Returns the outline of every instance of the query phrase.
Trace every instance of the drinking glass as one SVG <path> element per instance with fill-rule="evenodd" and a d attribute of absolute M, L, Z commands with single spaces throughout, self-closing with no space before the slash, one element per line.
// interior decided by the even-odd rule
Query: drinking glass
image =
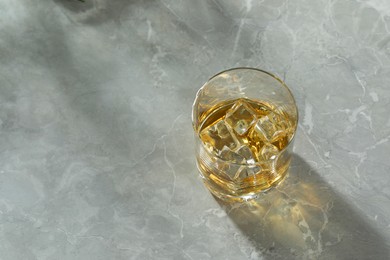
<path fill-rule="evenodd" d="M 195 134 L 197 164 L 202 178 L 207 188 L 217 197 L 225 200 L 244 201 L 256 198 L 261 193 L 275 186 L 283 180 L 287 174 L 292 156 L 293 143 L 298 121 L 298 112 L 294 98 L 291 92 L 284 82 L 271 73 L 256 68 L 235 68 L 218 73 L 206 82 L 197 93 L 193 106 L 192 115 L 192 121 Z"/>

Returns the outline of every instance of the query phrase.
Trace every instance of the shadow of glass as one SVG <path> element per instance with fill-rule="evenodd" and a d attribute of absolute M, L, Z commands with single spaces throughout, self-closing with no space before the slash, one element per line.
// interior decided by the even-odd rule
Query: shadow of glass
<path fill-rule="evenodd" d="M 242 233 L 265 258 L 308 259 L 388 259 L 390 252 L 388 247 L 378 232 L 366 222 L 353 207 L 346 202 L 342 195 L 333 190 L 329 184 L 324 181 L 318 173 L 314 170 L 299 156 L 294 155 L 289 175 L 283 183 L 257 200 L 242 204 L 229 204 L 217 199 L 218 203 L 223 207 L 227 214 L 238 227 Z"/>

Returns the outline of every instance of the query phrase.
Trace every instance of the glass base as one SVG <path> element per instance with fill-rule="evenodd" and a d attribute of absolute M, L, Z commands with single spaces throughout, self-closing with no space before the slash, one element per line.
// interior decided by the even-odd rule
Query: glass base
<path fill-rule="evenodd" d="M 288 171 L 288 167 L 285 168 L 283 172 L 278 172 L 278 178 L 275 178 L 271 184 L 267 183 L 261 183 L 263 184 L 256 183 L 248 184 L 243 187 L 236 184 L 232 182 L 226 185 L 226 180 L 222 181 L 212 173 L 198 160 L 197 164 L 200 174 L 207 189 L 215 196 L 220 199 L 224 201 L 231 202 L 244 202 L 252 200 L 257 198 L 282 182 L 286 178 Z"/>

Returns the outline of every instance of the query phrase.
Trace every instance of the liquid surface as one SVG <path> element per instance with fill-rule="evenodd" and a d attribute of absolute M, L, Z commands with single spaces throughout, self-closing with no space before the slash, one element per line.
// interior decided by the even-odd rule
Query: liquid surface
<path fill-rule="evenodd" d="M 279 111 L 269 104 L 242 98 L 221 103 L 209 110 L 200 125 L 199 136 L 203 147 L 198 162 L 205 178 L 214 183 L 215 187 L 210 190 L 216 189 L 242 193 L 253 191 L 257 189 L 263 190 L 269 188 L 282 177 L 289 164 L 291 155 L 281 152 L 289 143 L 293 135 L 295 126 L 292 125 L 293 120 L 284 113 Z"/>

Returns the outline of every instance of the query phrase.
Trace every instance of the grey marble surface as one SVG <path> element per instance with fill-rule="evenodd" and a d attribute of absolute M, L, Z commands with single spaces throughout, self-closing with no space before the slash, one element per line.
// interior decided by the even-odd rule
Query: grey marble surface
<path fill-rule="evenodd" d="M 390 2 L 386 0 L 348 0 L 180 1 L 148 1 L 68 0 L 42 1 L 0 0 L 0 259 L 390 259 Z M 191 106 L 197 90 L 210 76 L 224 69 L 238 66 L 252 66 L 274 72 L 286 81 L 296 97 L 300 114 L 300 121 L 295 143 L 294 161 L 288 179 L 280 186 L 252 203 L 231 205 L 215 200 L 202 185 L 195 164 L 193 135 L 191 123 Z"/>

